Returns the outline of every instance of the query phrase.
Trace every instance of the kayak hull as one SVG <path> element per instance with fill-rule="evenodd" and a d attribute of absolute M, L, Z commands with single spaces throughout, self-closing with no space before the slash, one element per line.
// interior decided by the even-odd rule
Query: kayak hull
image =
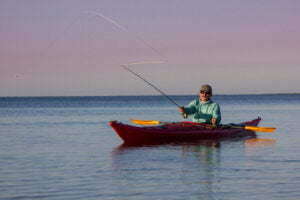
<path fill-rule="evenodd" d="M 230 139 L 235 138 L 252 137 L 256 137 L 255 131 L 245 129 L 241 127 L 237 127 L 233 128 L 228 126 L 214 127 L 209 127 L 204 124 L 199 124 L 191 122 L 182 122 L 172 123 L 164 125 L 154 126 L 147 126 L 141 127 L 125 124 L 115 121 L 111 121 L 110 125 L 115 131 L 120 138 L 126 143 L 136 144 L 145 143 L 155 143 L 185 141 L 209 140 Z M 249 126 L 257 126 L 262 118 L 257 118 L 257 119 L 250 121 L 242 123 L 241 124 Z"/>

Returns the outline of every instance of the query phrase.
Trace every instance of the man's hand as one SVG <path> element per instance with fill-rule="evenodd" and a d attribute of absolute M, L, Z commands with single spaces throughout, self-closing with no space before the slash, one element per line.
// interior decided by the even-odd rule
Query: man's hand
<path fill-rule="evenodd" d="M 212 125 L 216 125 L 217 123 L 217 119 L 215 118 L 213 118 L 211 119 Z"/>
<path fill-rule="evenodd" d="M 179 107 L 179 110 L 178 108 L 179 112 L 185 113 L 184 106 L 180 106 L 182 107 Z"/>

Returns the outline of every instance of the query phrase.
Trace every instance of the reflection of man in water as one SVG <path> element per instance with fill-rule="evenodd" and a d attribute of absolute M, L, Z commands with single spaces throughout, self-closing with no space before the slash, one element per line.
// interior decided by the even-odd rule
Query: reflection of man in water
<path fill-rule="evenodd" d="M 196 144 L 186 145 L 182 145 L 182 152 L 185 156 L 184 157 L 188 158 L 192 162 L 184 162 L 183 168 L 185 169 L 182 174 L 183 180 L 184 178 L 184 183 L 189 184 L 192 179 L 195 183 L 199 182 L 199 186 L 198 190 L 203 194 L 207 194 L 208 196 L 213 193 L 216 189 L 215 185 L 220 179 L 220 160 L 221 162 L 220 153 L 220 141 L 201 141 Z"/>
<path fill-rule="evenodd" d="M 212 153 L 218 149 L 216 148 L 220 148 L 221 146 L 221 145 L 220 141 L 216 140 L 207 140 L 199 142 L 199 144 L 187 145 L 183 146 L 183 152 L 198 152 L 202 155 L 210 155 L 208 154 Z"/>

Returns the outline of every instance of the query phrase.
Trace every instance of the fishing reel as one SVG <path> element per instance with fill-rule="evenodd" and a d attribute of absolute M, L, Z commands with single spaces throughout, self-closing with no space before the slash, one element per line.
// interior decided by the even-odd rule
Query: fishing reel
<path fill-rule="evenodd" d="M 188 118 L 188 114 L 186 113 L 182 113 L 184 119 L 187 119 Z"/>

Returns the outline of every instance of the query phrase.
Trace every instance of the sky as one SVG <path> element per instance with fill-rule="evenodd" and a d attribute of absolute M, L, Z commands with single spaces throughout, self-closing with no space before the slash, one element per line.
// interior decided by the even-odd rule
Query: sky
<path fill-rule="evenodd" d="M 300 93 L 300 14 L 300 0 L 250 0 L 246 1 L 234 0 L 219 1 L 215 0 L 28 0 L 24 1 L 12 0 L 0 0 L 0 96 L 86 96 L 133 95 L 159 95 L 159 93 L 137 77 L 123 69 L 120 65 L 139 62 L 128 67 L 167 94 L 176 95 L 197 94 L 202 83 L 212 85 L 214 94 L 250 94 L 273 93 Z"/>

